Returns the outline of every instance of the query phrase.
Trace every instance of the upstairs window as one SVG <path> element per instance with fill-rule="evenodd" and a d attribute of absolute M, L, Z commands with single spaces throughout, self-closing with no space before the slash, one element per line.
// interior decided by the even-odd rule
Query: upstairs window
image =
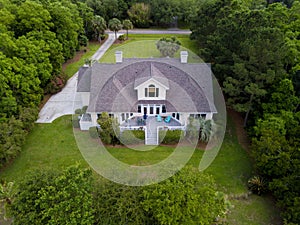
<path fill-rule="evenodd" d="M 155 85 L 152 84 L 147 87 L 149 88 L 145 88 L 145 97 L 158 97 L 159 95 L 159 88 L 156 88 Z"/>

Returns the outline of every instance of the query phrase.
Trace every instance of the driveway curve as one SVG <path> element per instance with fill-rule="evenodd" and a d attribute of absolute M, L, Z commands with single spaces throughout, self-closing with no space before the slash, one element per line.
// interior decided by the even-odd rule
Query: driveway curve
<path fill-rule="evenodd" d="M 58 93 L 54 95 L 48 100 L 39 113 L 39 117 L 36 123 L 52 123 L 56 119 L 61 116 L 66 115 L 70 115 L 74 114 L 74 109 L 81 108 L 83 107 L 80 97 L 76 92 L 78 72 L 76 72 L 68 81 L 65 87 Z M 188 34 L 192 33 L 190 31 L 177 29 L 161 30 L 136 29 L 135 29 L 129 31 L 130 34 Z M 107 40 L 105 41 L 91 58 L 95 60 L 99 60 L 110 47 L 114 42 L 115 39 L 114 32 L 108 31 L 106 33 L 109 35 Z M 125 29 L 118 32 L 118 36 L 126 33 Z"/>

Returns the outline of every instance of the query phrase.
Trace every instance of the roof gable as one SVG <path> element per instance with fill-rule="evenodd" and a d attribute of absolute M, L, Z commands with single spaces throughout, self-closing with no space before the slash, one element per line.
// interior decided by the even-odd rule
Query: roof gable
<path fill-rule="evenodd" d="M 154 63 L 150 63 L 150 66 L 146 68 L 143 72 L 139 77 L 135 79 L 134 88 L 135 90 L 139 88 L 141 86 L 143 86 L 147 84 L 152 81 L 159 83 L 162 86 L 167 90 L 169 89 L 169 82 L 167 78 L 161 73 L 159 69 L 156 68 L 153 64 Z"/>

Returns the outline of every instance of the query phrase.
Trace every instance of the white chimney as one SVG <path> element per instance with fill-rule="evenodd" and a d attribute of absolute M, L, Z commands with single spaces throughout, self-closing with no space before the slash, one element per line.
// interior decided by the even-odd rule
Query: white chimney
<path fill-rule="evenodd" d="M 187 63 L 188 57 L 188 52 L 186 51 L 181 51 L 180 54 L 180 59 L 181 63 Z"/>
<path fill-rule="evenodd" d="M 123 59 L 122 55 L 122 51 L 116 51 L 115 53 L 116 63 L 122 63 Z"/>

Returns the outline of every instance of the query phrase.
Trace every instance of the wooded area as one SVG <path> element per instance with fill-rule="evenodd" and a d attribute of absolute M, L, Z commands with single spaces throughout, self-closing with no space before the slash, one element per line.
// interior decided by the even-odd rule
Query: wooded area
<path fill-rule="evenodd" d="M 204 57 L 205 61 L 211 63 L 213 71 L 223 89 L 226 96 L 227 105 L 244 114 L 245 118 L 244 123 L 252 140 L 251 152 L 256 164 L 256 173 L 261 176 L 267 181 L 267 189 L 273 192 L 283 210 L 283 218 L 288 222 L 297 224 L 300 220 L 300 137 L 300 114 L 299 110 L 300 82 L 300 2 L 295 0 L 293 4 L 289 1 L 289 7 L 280 3 L 275 3 L 264 6 L 255 2 L 246 1 L 221 0 L 213 2 L 206 2 L 198 12 L 191 25 L 192 36 L 199 44 L 199 54 Z"/>

